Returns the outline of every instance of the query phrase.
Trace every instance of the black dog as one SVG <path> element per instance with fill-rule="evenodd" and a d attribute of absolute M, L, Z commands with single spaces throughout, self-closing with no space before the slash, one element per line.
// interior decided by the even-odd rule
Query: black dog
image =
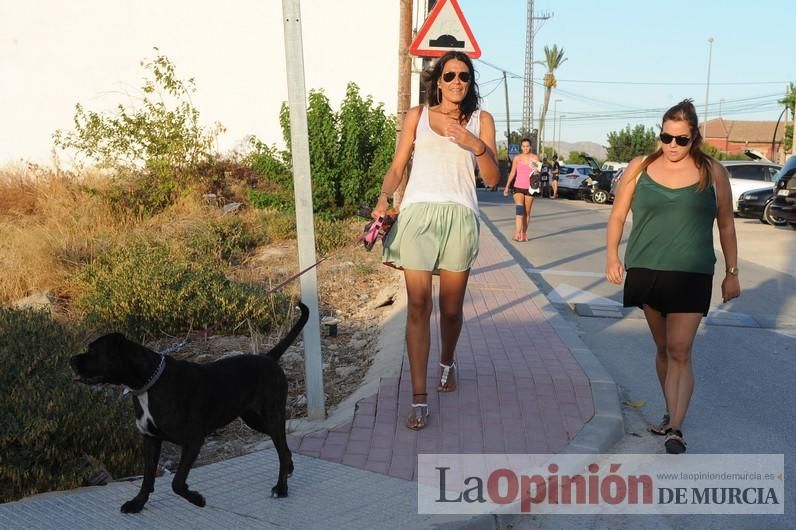
<path fill-rule="evenodd" d="M 138 495 L 120 507 L 123 513 L 137 513 L 142 509 L 154 487 L 154 479 L 163 439 L 181 446 L 180 462 L 172 483 L 173 491 L 197 506 L 206 506 L 203 495 L 189 489 L 186 480 L 207 435 L 240 416 L 249 427 L 271 436 L 280 462 L 278 482 L 272 489 L 272 496 L 283 497 L 288 493 L 287 477 L 293 472 L 292 456 L 287 444 L 286 431 L 287 378 L 277 361 L 296 338 L 308 320 L 309 311 L 306 305 L 300 303 L 301 316 L 286 336 L 266 355 L 240 355 L 201 365 L 164 356 L 131 341 L 117 333 L 106 335 L 92 342 L 85 353 L 72 357 L 70 362 L 80 381 L 89 384 L 107 383 L 128 386 L 133 392 L 137 427 L 144 436 L 144 478 Z"/>

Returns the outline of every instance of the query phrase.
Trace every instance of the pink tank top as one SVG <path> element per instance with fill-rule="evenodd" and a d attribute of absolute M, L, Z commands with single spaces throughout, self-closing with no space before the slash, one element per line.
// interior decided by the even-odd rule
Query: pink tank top
<path fill-rule="evenodd" d="M 530 177 L 533 172 L 533 167 L 527 164 L 518 159 L 517 169 L 514 183 L 514 187 L 522 189 L 530 189 Z"/>

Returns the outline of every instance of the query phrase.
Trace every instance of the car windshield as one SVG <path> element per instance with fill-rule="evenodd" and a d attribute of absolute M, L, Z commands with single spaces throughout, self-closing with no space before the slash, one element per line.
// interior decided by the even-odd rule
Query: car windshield
<path fill-rule="evenodd" d="M 560 174 L 564 174 L 565 175 L 574 172 L 574 168 L 566 166 L 562 166 L 560 169 Z"/>

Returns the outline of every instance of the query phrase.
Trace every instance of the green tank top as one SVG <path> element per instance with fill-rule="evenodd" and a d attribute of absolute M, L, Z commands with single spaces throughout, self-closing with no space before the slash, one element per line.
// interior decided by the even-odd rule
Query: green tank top
<path fill-rule="evenodd" d="M 701 192 L 697 191 L 697 184 L 683 188 L 671 189 L 656 182 L 643 170 L 637 183 L 631 205 L 633 224 L 625 255 L 625 268 L 635 267 L 662 270 L 713 274 L 716 260 L 713 244 L 713 224 L 716 213 L 716 198 L 712 184 Z"/>

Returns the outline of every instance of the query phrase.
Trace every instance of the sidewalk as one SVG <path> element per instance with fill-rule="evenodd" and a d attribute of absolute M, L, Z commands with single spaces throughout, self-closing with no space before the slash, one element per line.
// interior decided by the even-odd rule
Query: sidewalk
<path fill-rule="evenodd" d="M 354 410 L 331 418 L 344 417 L 339 424 L 330 425 L 330 419 L 316 424 L 301 422 L 303 434 L 290 436 L 296 470 L 290 481 L 290 497 L 271 500 L 269 491 L 276 479 L 278 464 L 273 448 L 192 470 L 189 485 L 206 496 L 207 507 L 199 509 L 171 492 L 170 476 L 160 477 L 143 513 L 130 517 L 119 513 L 119 506 L 136 493 L 140 483 L 114 483 L 109 486 L 51 493 L 0 506 L 0 527 L 229 528 L 361 528 L 494 527 L 495 516 L 462 517 L 417 515 L 416 458 L 418 453 L 590 453 L 607 451 L 624 433 L 615 384 L 577 335 L 571 324 L 562 319 L 495 237 L 488 222 L 482 225 L 480 254 L 471 275 L 464 307 L 465 321 L 457 349 L 458 391 L 437 395 L 439 347 L 437 306 L 432 317 L 432 343 L 428 384 L 430 415 L 428 426 L 418 433 L 403 427 L 412 400 L 402 334 L 392 333 L 380 356 L 402 361 L 399 374 L 380 377 L 371 394 L 358 401 Z M 403 307 L 390 320 L 403 326 Z"/>

